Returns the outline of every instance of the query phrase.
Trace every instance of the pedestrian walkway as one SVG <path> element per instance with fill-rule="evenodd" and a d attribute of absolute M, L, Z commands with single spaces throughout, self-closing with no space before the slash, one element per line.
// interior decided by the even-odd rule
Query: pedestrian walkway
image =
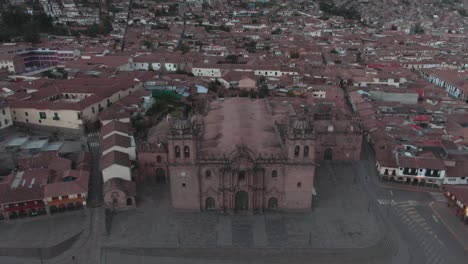
<path fill-rule="evenodd" d="M 428 201 L 423 201 L 409 200 L 408 203 L 413 206 L 429 206 L 433 203 L 432 202 Z"/>
<path fill-rule="evenodd" d="M 442 220 L 443 223 L 456 239 L 461 243 L 464 248 L 468 251 L 468 225 L 464 225 L 454 214 L 447 206 L 446 203 L 433 203 L 431 207 L 433 211 L 438 218 Z"/>
<path fill-rule="evenodd" d="M 396 205 L 396 202 L 393 200 L 387 200 L 379 199 L 377 200 L 380 205 Z"/>
<path fill-rule="evenodd" d="M 401 201 L 398 202 L 394 200 L 382 199 L 378 199 L 377 202 L 381 205 L 392 205 L 403 204 L 407 204 L 414 207 L 419 207 L 419 206 L 423 207 L 425 206 L 429 206 L 433 203 L 430 201 L 419 201 L 415 200 Z"/>
<path fill-rule="evenodd" d="M 88 133 L 87 135 L 88 139 L 90 137 L 99 137 L 99 132 L 90 132 L 92 133 Z"/>
<path fill-rule="evenodd" d="M 89 142 L 90 147 L 94 148 L 98 148 L 100 145 L 101 144 L 97 141 L 93 142 Z"/>

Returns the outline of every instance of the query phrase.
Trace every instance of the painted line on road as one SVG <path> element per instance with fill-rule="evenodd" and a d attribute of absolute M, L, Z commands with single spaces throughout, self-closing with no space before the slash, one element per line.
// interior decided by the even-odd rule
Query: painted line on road
<path fill-rule="evenodd" d="M 439 222 L 434 214 L 433 213 L 432 218 L 433 218 L 435 222 L 439 223 Z"/>
<path fill-rule="evenodd" d="M 441 220 L 444 225 L 449 231 L 463 247 L 467 252 L 468 250 L 468 245 L 467 245 L 459 238 L 457 233 L 453 231 L 443 218 L 441 218 L 439 214 L 433 209 L 432 205 L 431 204 L 431 208 L 434 214 Z"/>
<path fill-rule="evenodd" d="M 415 211 L 407 211 L 408 215 L 410 215 L 410 217 L 414 215 L 417 215 L 417 212 Z"/>

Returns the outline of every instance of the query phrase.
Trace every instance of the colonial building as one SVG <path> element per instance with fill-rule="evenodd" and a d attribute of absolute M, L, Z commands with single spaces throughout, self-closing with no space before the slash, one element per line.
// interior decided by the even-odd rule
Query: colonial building
<path fill-rule="evenodd" d="M 103 197 L 106 207 L 115 208 L 135 207 L 136 186 L 132 174 L 133 163 L 136 158 L 136 153 L 134 139 L 131 132 L 130 124 L 114 120 L 103 126 L 100 133 L 102 142 L 101 149 L 102 157 L 101 155 L 100 166 L 102 173 L 104 185 L 103 188 Z"/>
<path fill-rule="evenodd" d="M 297 113 L 291 105 L 283 106 L 287 109 L 286 113 L 273 107 L 269 100 L 253 100 L 246 98 L 231 98 L 223 101 L 215 101 L 210 103 L 208 112 L 205 116 L 197 115 L 188 120 L 169 120 L 166 140 L 159 138 L 159 142 L 152 147 L 144 161 L 139 156 L 140 179 L 148 180 L 147 172 L 169 182 L 173 208 L 178 210 L 193 211 L 219 210 L 224 211 L 262 211 L 267 210 L 306 211 L 311 209 L 314 190 L 314 179 L 316 160 L 328 159 L 359 160 L 361 140 L 361 131 L 351 123 L 322 117 L 315 127 L 314 115 L 305 113 Z M 315 157 L 317 152 L 321 157 Z"/>

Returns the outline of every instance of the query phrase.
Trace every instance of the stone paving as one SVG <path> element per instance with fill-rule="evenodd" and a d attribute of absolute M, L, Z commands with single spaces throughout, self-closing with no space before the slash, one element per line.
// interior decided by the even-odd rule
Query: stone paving
<path fill-rule="evenodd" d="M 44 248 L 53 246 L 77 234 L 82 231 L 87 223 L 85 222 L 87 211 L 85 210 L 78 211 L 69 212 L 48 216 L 43 216 L 32 218 L 19 219 L 8 221 L 0 221 L 0 233 L 2 237 L 0 240 L 0 248 L 25 248 L 42 247 Z"/>
<path fill-rule="evenodd" d="M 224 215 L 218 212 L 202 213 L 177 213 L 172 211 L 170 205 L 170 196 L 166 186 L 141 186 L 139 192 L 142 196 L 137 209 L 117 213 L 113 220 L 110 234 L 103 239 L 103 246 L 122 247 L 128 246 L 137 247 L 185 247 L 189 248 L 206 247 L 221 247 L 260 248 L 264 247 L 293 248 L 343 248 L 366 247 L 377 243 L 381 236 L 375 217 L 368 209 L 369 201 L 357 184 L 353 184 L 356 175 L 346 166 L 337 165 L 332 169 L 337 175 L 329 176 L 330 170 L 325 166 L 319 167 L 316 174 L 319 178 L 317 182 L 319 195 L 315 202 L 313 210 L 307 213 L 272 213 L 243 215 Z"/>

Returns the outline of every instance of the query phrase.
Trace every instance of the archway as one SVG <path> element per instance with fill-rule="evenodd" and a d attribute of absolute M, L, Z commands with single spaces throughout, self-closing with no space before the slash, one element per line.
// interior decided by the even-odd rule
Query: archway
<path fill-rule="evenodd" d="M 156 176 L 156 182 L 159 183 L 166 183 L 166 181 L 165 170 L 162 168 L 157 168 L 155 172 Z"/>
<path fill-rule="evenodd" d="M 324 153 L 324 160 L 332 160 L 333 154 L 333 152 L 331 148 L 327 148 Z"/>
<path fill-rule="evenodd" d="M 235 209 L 238 210 L 242 211 L 243 210 L 248 210 L 248 193 L 244 191 L 240 191 L 236 193 L 235 198 Z"/>
<path fill-rule="evenodd" d="M 210 210 L 215 209 L 215 202 L 214 198 L 210 197 L 208 197 L 205 202 L 206 210 Z"/>
<path fill-rule="evenodd" d="M 133 201 L 132 198 L 127 198 L 126 202 L 127 206 L 132 206 L 133 205 Z"/>
<path fill-rule="evenodd" d="M 268 201 L 268 209 L 273 210 L 279 209 L 278 208 L 278 202 L 277 198 L 273 197 L 271 197 Z"/>

